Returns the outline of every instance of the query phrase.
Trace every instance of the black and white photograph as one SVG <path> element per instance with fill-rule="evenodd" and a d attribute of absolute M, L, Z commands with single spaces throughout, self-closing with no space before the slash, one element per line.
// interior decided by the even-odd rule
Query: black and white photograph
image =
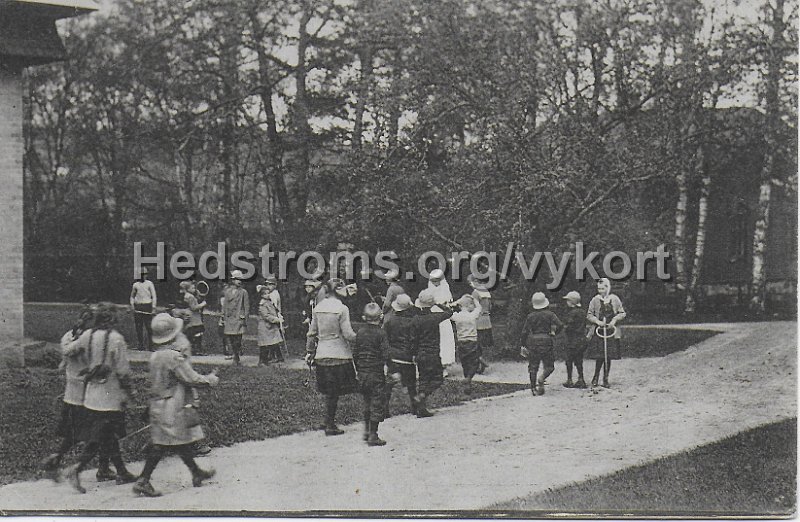
<path fill-rule="evenodd" d="M 798 291 L 798 0 L 0 0 L 0 516 L 546 519 L 784 519 L 797 517 Z"/>

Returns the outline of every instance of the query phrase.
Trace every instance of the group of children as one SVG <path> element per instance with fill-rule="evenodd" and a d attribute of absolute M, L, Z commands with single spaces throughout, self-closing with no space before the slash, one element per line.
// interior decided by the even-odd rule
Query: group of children
<path fill-rule="evenodd" d="M 100 462 L 95 477 L 99 481 L 113 480 L 118 484 L 134 483 L 133 492 L 146 496 L 160 496 L 150 483 L 150 476 L 163 456 L 175 452 L 190 469 L 194 487 L 213 476 L 213 470 L 202 470 L 194 461 L 198 444 L 204 437 L 196 409 L 199 401 L 196 387 L 217 385 L 218 379 L 213 373 L 205 376 L 195 373 L 191 366 L 192 343 L 187 336 L 193 326 L 167 313 L 156 314 L 150 323 L 150 338 L 154 351 L 150 359 L 148 415 L 151 439 L 143 472 L 138 476 L 129 472 L 121 456 L 120 441 L 126 437 L 126 412 L 135 398 L 125 340 L 117 329 L 118 315 L 115 304 L 103 303 L 83 310 L 77 323 L 61 338 L 62 360 L 61 368 L 66 377 L 61 416 L 56 433 L 62 439 L 57 451 L 42 461 L 42 467 L 54 481 L 64 478 L 80 493 L 87 493 L 80 480 L 80 474 L 97 455 Z M 63 456 L 80 443 L 84 444 L 76 463 L 61 470 Z"/>
<path fill-rule="evenodd" d="M 520 336 L 520 355 L 528 360 L 531 391 L 534 396 L 545 394 L 544 384 L 547 378 L 554 370 L 555 336 L 563 330 L 566 338 L 565 357 L 567 380 L 563 385 L 568 388 L 588 388 L 584 379 L 583 364 L 584 356 L 595 360 L 595 369 L 591 383 L 593 387 L 598 385 L 601 369 L 603 373 L 602 387 L 609 387 L 609 373 L 612 360 L 620 358 L 620 333 L 615 324 L 627 317 L 619 297 L 612 293 L 609 279 L 603 278 L 597 282 L 597 294 L 592 299 L 585 314 L 581 309 L 581 295 L 574 290 L 563 296 L 568 308 L 563 321 L 549 309 L 549 301 L 543 293 L 537 292 L 531 298 L 532 312 L 526 317 Z M 577 373 L 577 381 L 573 382 L 573 365 Z M 540 364 L 543 372 L 538 375 Z"/>
<path fill-rule="evenodd" d="M 445 367 L 442 352 L 444 328 L 456 340 L 466 382 L 466 392 L 471 393 L 471 382 L 476 373 L 486 367 L 482 359 L 480 331 L 487 332 L 491 339 L 491 322 L 484 321 L 482 330 L 478 328 L 479 320 L 489 318 L 481 302 L 490 297 L 485 289 L 482 296 L 465 294 L 457 302 L 437 300 L 437 290 L 430 287 L 422 291 L 414 302 L 396 281 L 396 273 L 384 276 L 389 284 L 382 306 L 373 301 L 364 307 L 362 317 L 365 324 L 355 333 L 350 325 L 349 310 L 342 302 L 348 295 L 342 281 L 333 279 L 324 285 L 313 280 L 307 281 L 306 288 L 309 298 L 309 307 L 304 313 L 308 326 L 307 361 L 316 366 L 318 390 L 326 396 L 326 419 L 323 427 L 327 435 L 337 435 L 343 432 L 336 427 L 334 420 L 338 395 L 351 392 L 347 368 L 355 368 L 358 389 L 364 400 L 364 440 L 372 447 L 386 444 L 378 435 L 378 426 L 389 414 L 389 404 L 394 388 L 399 385 L 405 389 L 409 398 L 412 413 L 421 419 L 434 415 L 427 407 L 428 398 L 443 384 Z"/>
<path fill-rule="evenodd" d="M 117 317 L 116 307 L 108 303 L 85 309 L 74 327 L 61 340 L 66 384 L 58 435 L 63 439 L 59 449 L 41 463 L 54 479 L 59 479 L 63 456 L 80 441 L 85 444 L 76 464 L 66 469 L 64 476 L 78 492 L 85 492 L 78 476 L 94 457 L 99 456 L 98 480 L 114 480 L 119 484 L 135 482 L 134 492 L 147 496 L 159 495 L 148 480 L 163 455 L 175 452 L 189 467 L 195 487 L 214 474 L 198 467 L 193 459 L 203 435 L 196 409 L 198 402 L 197 387 L 217 385 L 217 376 L 196 374 L 191 366 L 191 356 L 197 344 L 197 315 L 205 304 L 197 298 L 193 283 L 180 285 L 189 308 L 155 315 L 150 326 L 154 353 L 150 361 L 150 387 L 149 416 L 152 438 L 144 471 L 138 478 L 127 470 L 120 453 L 119 442 L 125 435 L 125 411 L 133 396 L 125 339 L 116 329 Z M 472 380 L 483 364 L 481 346 L 492 328 L 480 328 L 482 318 L 488 318 L 484 305 L 491 302 L 487 291 L 479 287 L 455 301 L 440 302 L 434 288 L 425 288 L 414 301 L 392 277 L 383 307 L 372 301 L 363 308 L 364 325 L 356 333 L 350 325 L 349 309 L 340 301 L 349 295 L 343 280 L 333 279 L 324 284 L 312 279 L 305 284 L 309 299 L 305 314 L 308 327 L 306 363 L 316 368 L 317 388 L 326 398 L 325 435 L 342 434 L 334 422 L 339 395 L 359 391 L 363 398 L 364 439 L 369 446 L 385 446 L 378 434 L 378 425 L 390 415 L 389 404 L 395 386 L 405 387 L 413 414 L 422 419 L 433 415 L 426 402 L 443 383 L 442 324 L 454 334 L 465 380 L 465 391 L 470 394 Z M 583 357 L 596 360 L 592 386 L 597 386 L 603 369 L 602 386 L 608 387 L 611 361 L 620 358 L 618 322 L 626 316 L 619 297 L 611 293 L 610 280 L 601 279 L 585 314 L 582 310 L 580 293 L 573 291 L 563 296 L 568 308 L 562 319 L 549 309 L 549 301 L 541 291 L 534 294 L 520 334 L 520 354 L 527 359 L 532 395 L 544 395 L 544 383 L 554 369 L 554 339 L 563 329 L 566 339 L 567 388 L 587 388 L 583 371 Z M 260 364 L 282 358 L 279 347 L 283 340 L 281 305 L 274 278 L 268 278 L 258 287 Z M 222 296 L 225 334 L 238 360 L 247 316 L 247 293 L 241 287 L 241 277 L 235 277 Z M 236 322 L 236 332 L 228 333 L 229 322 Z M 578 379 L 573 383 L 573 367 Z"/>
<path fill-rule="evenodd" d="M 434 293 L 427 289 L 421 292 L 414 304 L 408 294 L 395 292 L 388 307 L 384 304 L 385 315 L 377 304 L 371 303 L 366 306 L 362 317 L 366 324 L 356 335 L 353 345 L 353 357 L 364 401 L 365 440 L 371 445 L 386 444 L 377 435 L 377 426 L 389 413 L 389 402 L 394 386 L 399 384 L 407 389 L 412 412 L 420 418 L 433 415 L 426 407 L 426 398 L 443 383 L 440 325 L 454 326 L 456 340 L 465 380 L 465 392 L 471 393 L 471 383 L 481 364 L 478 326 L 483 310 L 479 296 L 466 294 L 453 303 L 436 303 Z M 610 361 L 620 358 L 619 330 L 615 327 L 626 315 L 619 298 L 611 292 L 610 280 L 603 278 L 597 282 L 598 293 L 591 300 L 587 312 L 582 312 L 580 293 L 573 290 L 564 296 L 567 308 L 563 321 L 549 308 L 549 301 L 543 293 L 537 291 L 531 298 L 532 312 L 527 315 L 520 334 L 520 355 L 527 360 L 532 396 L 543 395 L 545 381 L 554 370 L 555 353 L 555 337 L 563 330 L 566 338 L 565 355 L 567 379 L 563 386 L 570 388 L 587 388 L 582 369 L 585 355 L 596 361 L 592 386 L 597 386 L 603 369 L 602 387 L 609 387 Z M 577 373 L 577 380 L 573 382 L 573 366 Z"/>

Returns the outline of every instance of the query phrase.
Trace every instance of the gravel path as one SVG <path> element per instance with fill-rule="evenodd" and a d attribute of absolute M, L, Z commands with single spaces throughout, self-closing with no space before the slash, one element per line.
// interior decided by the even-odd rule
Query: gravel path
<path fill-rule="evenodd" d="M 656 359 L 632 359 L 615 362 L 611 375 L 613 388 L 596 393 L 563 388 L 564 364 L 558 364 L 545 396 L 533 398 L 527 391 L 479 400 L 440 411 L 431 419 L 417 419 L 408 415 L 392 418 L 381 425 L 381 434 L 390 444 L 381 448 L 368 448 L 360 441 L 361 425 L 346 426 L 344 436 L 327 438 L 320 432 L 310 432 L 216 449 L 199 463 L 217 468 L 217 476 L 201 488 L 192 488 L 188 472 L 176 458 L 164 461 L 155 472 L 152 483 L 166 495 L 155 499 L 136 498 L 129 487 L 94 482 L 93 473 L 85 472 L 86 495 L 77 494 L 66 485 L 42 481 L 18 483 L 0 487 L 0 510 L 89 510 L 112 511 L 155 510 L 251 511 L 406 510 L 476 510 L 507 500 L 608 473 L 701 445 L 760 425 L 797 415 L 796 393 L 797 325 L 794 321 L 747 324 L 690 325 L 724 332 L 686 350 Z M 482 379 L 526 383 L 526 366 L 520 363 L 498 363 Z M 141 462 L 131 465 L 133 472 L 140 471 Z"/>

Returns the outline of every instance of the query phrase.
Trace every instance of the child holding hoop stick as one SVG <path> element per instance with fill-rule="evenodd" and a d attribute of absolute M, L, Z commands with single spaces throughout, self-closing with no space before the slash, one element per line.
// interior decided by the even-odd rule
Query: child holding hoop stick
<path fill-rule="evenodd" d="M 587 313 L 587 321 L 594 326 L 587 335 L 589 342 L 587 357 L 595 360 L 595 372 L 591 383 L 593 387 L 597 387 L 600 370 L 604 368 L 602 386 L 606 388 L 610 386 L 608 381 L 610 366 L 612 360 L 621 358 L 620 341 L 621 336 L 616 324 L 626 317 L 621 301 L 615 294 L 611 293 L 611 284 L 608 278 L 600 278 L 597 283 L 597 293 L 590 302 Z"/>

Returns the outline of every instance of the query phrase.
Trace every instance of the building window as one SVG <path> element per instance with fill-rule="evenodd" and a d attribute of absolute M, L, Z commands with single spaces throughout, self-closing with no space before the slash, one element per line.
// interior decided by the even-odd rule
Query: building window
<path fill-rule="evenodd" d="M 749 214 L 747 206 L 742 200 L 738 200 L 735 204 L 730 216 L 730 220 L 729 257 L 729 262 L 734 263 L 743 260 L 749 251 L 749 244 L 752 239 L 749 234 Z"/>

